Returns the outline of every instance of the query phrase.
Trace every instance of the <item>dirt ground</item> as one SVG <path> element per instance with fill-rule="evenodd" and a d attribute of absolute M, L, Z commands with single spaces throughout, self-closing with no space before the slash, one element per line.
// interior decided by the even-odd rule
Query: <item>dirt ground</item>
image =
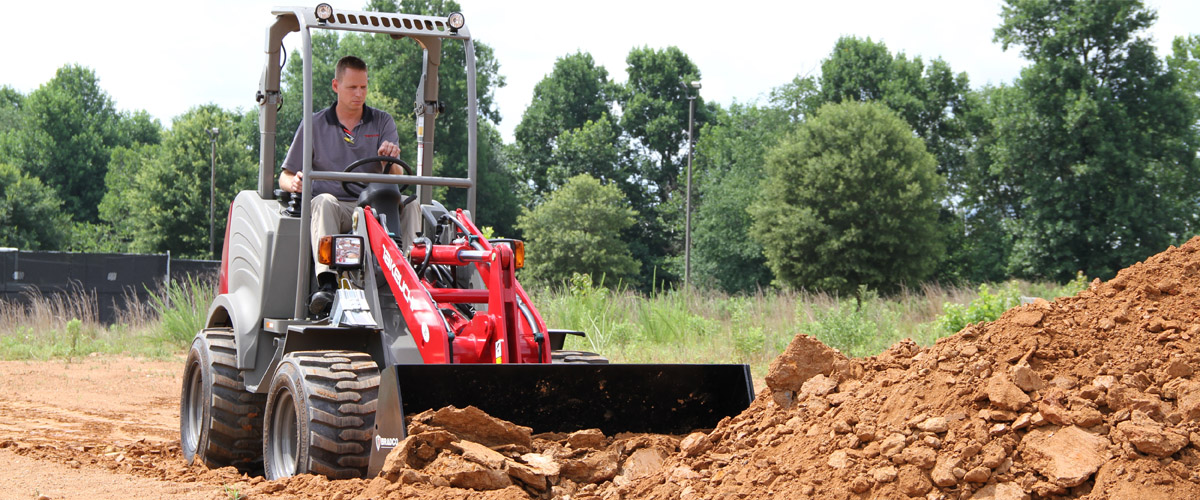
<path fill-rule="evenodd" d="M 222 481 L 181 481 L 182 461 L 178 453 L 178 396 L 183 360 L 161 361 L 104 357 L 90 357 L 67 362 L 0 362 L 0 471 L 0 499 L 70 498 L 128 499 L 132 490 L 138 492 L 137 496 L 168 499 L 208 499 L 223 491 Z"/>
<path fill-rule="evenodd" d="M 184 465 L 178 446 L 178 393 L 183 359 L 159 361 L 95 357 L 70 362 L 0 362 L 0 499 L 76 498 L 249 499 L 318 498 L 332 500 L 467 498 L 498 499 L 560 498 L 606 500 L 644 498 L 671 500 L 765 498 L 859 499 L 892 498 L 1019 500 L 1038 498 L 1135 499 L 1139 500 L 1200 498 L 1200 290 L 1200 237 L 1125 269 L 1109 282 L 1096 281 L 1077 296 L 1015 307 L 995 322 L 972 325 L 926 349 L 906 340 L 874 357 L 851 359 L 801 334 L 773 364 L 755 403 L 740 415 L 723 420 L 716 428 L 683 436 L 620 434 L 608 437 L 593 429 L 569 434 L 533 434 L 529 428 L 495 419 L 475 409 L 445 408 L 416 415 L 378 478 L 338 481 L 308 475 L 271 482 L 226 470 Z"/>

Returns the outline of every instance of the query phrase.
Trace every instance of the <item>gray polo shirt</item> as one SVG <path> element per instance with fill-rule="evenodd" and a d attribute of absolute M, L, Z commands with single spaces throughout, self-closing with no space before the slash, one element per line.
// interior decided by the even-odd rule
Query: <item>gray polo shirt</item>
<path fill-rule="evenodd" d="M 341 172 L 350 164 L 360 159 L 378 155 L 378 149 L 384 141 L 399 143 L 395 121 L 389 113 L 363 105 L 363 118 L 353 130 L 348 129 L 339 122 L 335 111 L 336 103 L 314 114 L 311 121 L 314 125 L 313 136 L 314 141 L 312 170 Z M 298 128 L 282 167 L 293 174 L 302 170 L 303 142 L 303 121 Z M 348 195 L 337 181 L 322 180 L 313 182 L 315 195 L 330 193 L 339 199 L 348 201 L 357 199 Z M 375 162 L 358 167 L 355 172 L 380 173 L 382 167 Z"/>

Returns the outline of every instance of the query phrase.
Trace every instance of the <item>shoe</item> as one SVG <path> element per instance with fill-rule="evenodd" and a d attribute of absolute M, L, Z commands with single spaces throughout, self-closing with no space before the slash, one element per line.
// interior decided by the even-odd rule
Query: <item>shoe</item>
<path fill-rule="evenodd" d="M 328 277 L 323 274 L 317 277 L 321 287 L 309 297 L 309 311 L 311 315 L 318 316 L 327 315 L 334 298 L 334 293 L 336 289 L 336 282 L 332 276 Z"/>
<path fill-rule="evenodd" d="M 334 299 L 334 294 L 332 290 L 326 290 L 322 289 L 312 294 L 309 300 L 309 310 L 311 315 L 318 316 L 328 315 L 330 307 Z"/>

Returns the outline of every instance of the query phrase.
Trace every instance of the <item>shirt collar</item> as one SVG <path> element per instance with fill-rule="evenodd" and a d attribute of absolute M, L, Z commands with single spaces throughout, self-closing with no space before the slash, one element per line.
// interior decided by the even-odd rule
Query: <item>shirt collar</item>
<path fill-rule="evenodd" d="M 326 111 L 326 121 L 331 125 L 340 127 L 341 125 L 337 117 L 336 112 L 337 101 L 335 100 Z M 364 104 L 363 109 L 363 114 L 360 125 L 369 123 L 373 120 L 374 110 L 368 106 Z"/>

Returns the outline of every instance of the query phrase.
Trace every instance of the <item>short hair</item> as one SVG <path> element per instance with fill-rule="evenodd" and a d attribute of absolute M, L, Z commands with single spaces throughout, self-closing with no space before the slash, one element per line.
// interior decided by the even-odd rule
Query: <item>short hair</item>
<path fill-rule="evenodd" d="M 335 72 L 335 78 L 340 81 L 343 76 L 347 68 L 363 71 L 368 71 L 368 66 L 364 61 L 356 56 L 348 55 L 338 60 Z"/>

